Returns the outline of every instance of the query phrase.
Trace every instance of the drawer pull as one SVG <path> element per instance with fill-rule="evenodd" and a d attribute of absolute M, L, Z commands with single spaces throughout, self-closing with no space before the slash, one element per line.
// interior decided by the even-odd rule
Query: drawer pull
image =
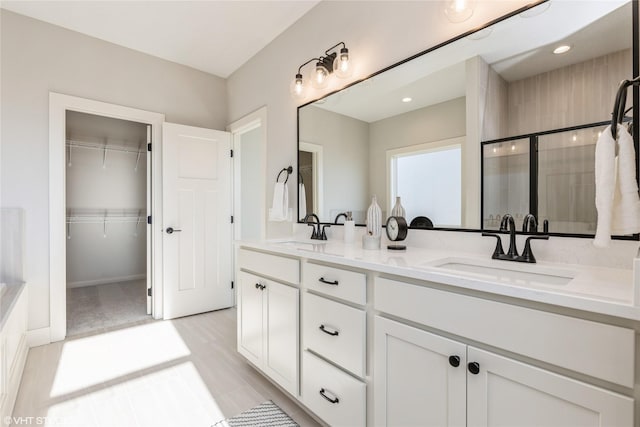
<path fill-rule="evenodd" d="M 460 364 L 460 357 L 456 355 L 453 355 L 449 357 L 449 362 L 452 367 L 458 367 Z"/>
<path fill-rule="evenodd" d="M 321 388 L 319 392 L 322 397 L 328 401 L 333 404 L 335 404 L 339 403 L 339 399 L 336 395 L 333 399 L 326 395 L 326 390 L 323 388 Z"/>
<path fill-rule="evenodd" d="M 475 375 L 479 373 L 480 371 L 480 366 L 478 362 L 472 362 L 468 364 L 468 371 Z"/>
<path fill-rule="evenodd" d="M 331 331 L 326 329 L 325 325 L 323 324 L 319 326 L 319 329 L 325 333 L 332 336 L 337 336 L 339 335 L 339 331 L 337 330 Z"/>
<path fill-rule="evenodd" d="M 337 280 L 335 281 L 328 281 L 323 278 L 325 277 L 322 277 L 318 280 L 321 282 L 330 285 L 338 286 L 338 284 L 339 284 Z"/>

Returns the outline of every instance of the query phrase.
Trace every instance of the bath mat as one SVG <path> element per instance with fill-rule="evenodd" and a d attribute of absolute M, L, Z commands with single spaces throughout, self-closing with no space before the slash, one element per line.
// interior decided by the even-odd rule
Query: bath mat
<path fill-rule="evenodd" d="M 267 401 L 234 417 L 223 420 L 215 424 L 211 427 L 248 427 L 252 426 L 269 427 L 298 427 L 298 424 L 293 421 L 284 411 L 271 401 Z"/>

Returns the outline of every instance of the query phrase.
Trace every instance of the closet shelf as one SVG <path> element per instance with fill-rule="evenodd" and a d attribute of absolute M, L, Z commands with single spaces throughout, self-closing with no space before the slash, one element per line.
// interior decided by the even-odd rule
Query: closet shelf
<path fill-rule="evenodd" d="M 72 210 L 68 210 L 66 217 L 66 223 L 115 223 L 128 222 L 137 223 L 146 221 L 146 216 L 143 214 L 145 209 L 118 209 L 88 210 L 83 209 L 76 211 Z"/>
<path fill-rule="evenodd" d="M 146 144 L 140 143 L 138 148 L 118 146 L 111 145 L 105 144 L 91 143 L 82 141 L 67 139 L 66 144 L 67 147 L 100 150 L 114 151 L 141 154 L 146 151 Z"/>
<path fill-rule="evenodd" d="M 86 223 L 101 223 L 137 223 L 141 222 L 146 221 L 146 217 L 142 216 L 133 217 L 129 216 L 67 216 L 65 221 L 69 224 Z"/>

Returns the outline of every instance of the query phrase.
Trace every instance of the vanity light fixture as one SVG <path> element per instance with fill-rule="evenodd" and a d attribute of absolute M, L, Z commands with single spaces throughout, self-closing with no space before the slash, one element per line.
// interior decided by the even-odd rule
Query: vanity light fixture
<path fill-rule="evenodd" d="M 301 69 L 308 64 L 315 62 L 315 66 L 309 73 L 308 79 L 313 87 L 317 89 L 322 89 L 328 86 L 331 73 L 335 74 L 339 78 L 347 78 L 351 76 L 353 72 L 353 68 L 351 58 L 349 52 L 344 42 L 340 42 L 326 50 L 323 56 L 311 59 L 300 66 L 296 75 L 290 86 L 291 95 L 296 99 L 301 99 L 305 97 L 306 93 L 306 82 Z M 335 49 L 342 45 L 339 51 Z"/>
<path fill-rule="evenodd" d="M 569 45 L 561 45 L 557 47 L 553 50 L 554 55 L 555 54 L 562 54 L 568 52 L 571 48 L 571 46 Z"/>
<path fill-rule="evenodd" d="M 402 102 L 404 103 L 408 103 L 412 101 L 412 98 L 410 97 L 404 97 L 403 99 L 402 97 Z"/>
<path fill-rule="evenodd" d="M 458 23 L 463 22 L 470 18 L 473 14 L 474 9 L 475 5 L 475 0 L 446 0 L 444 3 L 444 7 L 443 12 L 449 21 L 454 23 Z"/>

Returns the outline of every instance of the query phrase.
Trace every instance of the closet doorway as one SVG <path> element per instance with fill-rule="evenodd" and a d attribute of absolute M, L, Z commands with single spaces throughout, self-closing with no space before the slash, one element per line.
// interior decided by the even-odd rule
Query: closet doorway
<path fill-rule="evenodd" d="M 66 298 L 67 336 L 89 333 L 116 326 L 144 321 L 151 318 L 150 241 L 147 219 L 150 209 L 151 164 L 148 149 L 151 137 L 151 125 L 81 112 L 66 110 L 66 178 L 65 185 L 66 231 Z"/>

